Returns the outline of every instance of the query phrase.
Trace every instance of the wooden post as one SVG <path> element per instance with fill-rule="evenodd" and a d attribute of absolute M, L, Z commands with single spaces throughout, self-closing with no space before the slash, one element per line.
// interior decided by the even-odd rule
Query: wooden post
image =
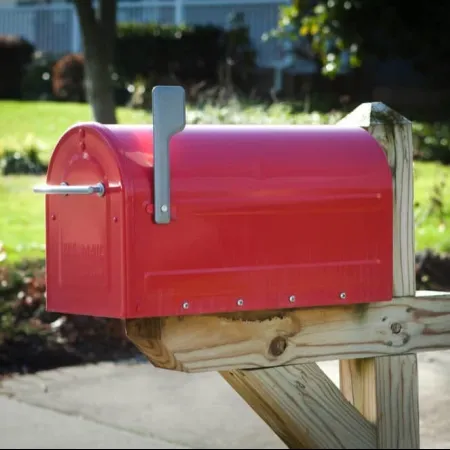
<path fill-rule="evenodd" d="M 418 391 L 417 358 L 415 354 L 392 357 L 385 357 L 340 361 L 340 383 L 343 394 L 365 417 L 377 426 L 377 448 L 420 448 Z M 411 122 L 381 103 L 367 103 L 361 105 L 339 122 L 339 126 L 360 126 L 367 130 L 383 147 L 392 171 L 394 195 L 393 254 L 393 276 L 394 298 L 415 295 L 415 251 L 413 204 L 413 143 Z M 403 329 L 401 323 L 391 323 L 394 332 L 400 333 Z"/>
<path fill-rule="evenodd" d="M 135 319 L 125 321 L 127 335 L 156 367 L 189 372 L 219 371 L 223 377 L 290 448 L 420 448 L 418 399 L 417 352 L 450 348 L 450 293 L 415 292 L 413 198 L 413 160 L 411 123 L 381 103 L 362 104 L 336 126 L 362 126 L 376 138 L 384 150 L 391 168 L 394 192 L 393 255 L 393 301 L 365 304 L 196 316 Z M 323 373 L 315 362 L 340 359 L 340 391 Z"/>

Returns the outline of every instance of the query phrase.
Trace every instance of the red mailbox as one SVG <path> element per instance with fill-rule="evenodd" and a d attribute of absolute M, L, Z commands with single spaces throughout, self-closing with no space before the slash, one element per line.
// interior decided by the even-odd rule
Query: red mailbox
<path fill-rule="evenodd" d="M 181 88 L 160 86 L 154 89 L 153 126 L 103 125 L 86 122 L 72 126 L 60 139 L 52 155 L 45 185 L 35 187 L 35 192 L 46 193 L 46 230 L 47 306 L 49 311 L 108 317 L 126 318 L 218 313 L 245 310 L 264 310 L 385 301 L 392 299 L 392 267 L 393 192 L 391 174 L 385 154 L 375 139 L 363 129 L 334 126 L 184 126 L 184 92 Z"/>

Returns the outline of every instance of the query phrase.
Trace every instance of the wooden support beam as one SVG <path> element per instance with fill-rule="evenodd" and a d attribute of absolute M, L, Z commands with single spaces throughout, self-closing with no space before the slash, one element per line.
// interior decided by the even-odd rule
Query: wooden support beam
<path fill-rule="evenodd" d="M 382 103 L 365 103 L 358 107 L 339 122 L 338 126 L 362 127 L 368 131 L 378 142 L 385 152 L 392 173 L 394 198 L 393 207 L 393 291 L 393 297 L 415 296 L 415 254 L 413 168 L 413 148 L 412 123 L 408 120 Z"/>
<path fill-rule="evenodd" d="M 376 448 L 376 431 L 375 426 L 362 417 L 354 407 L 346 401 L 340 391 L 315 363 L 302 365 L 253 370 L 222 372 L 221 374 L 235 390 L 271 428 L 289 448 L 305 449 L 326 448 L 340 449 L 345 448 L 363 449 Z"/>
<path fill-rule="evenodd" d="M 450 293 L 419 292 L 416 297 L 397 298 L 393 301 L 363 305 L 343 306 L 277 311 L 262 313 L 246 313 L 222 315 L 174 317 L 158 319 L 135 319 L 126 321 L 127 335 L 155 366 L 167 369 L 191 372 L 197 372 L 260 368 L 332 360 L 406 354 L 450 348 Z"/>
<path fill-rule="evenodd" d="M 420 448 L 419 439 L 420 432 L 418 419 L 419 415 L 417 376 L 417 364 L 416 355 L 407 355 L 350 360 L 340 366 L 340 380 L 342 393 L 361 413 L 365 417 L 376 426 L 377 440 L 377 448 L 390 449 Z"/>
<path fill-rule="evenodd" d="M 417 357 L 413 354 L 386 358 L 374 358 L 366 360 L 340 360 L 340 382 L 343 393 L 365 417 L 377 425 L 377 448 L 420 448 L 418 397 Z M 395 297 L 415 296 L 415 257 L 413 186 L 413 151 L 412 126 L 411 122 L 381 103 L 366 103 L 357 108 L 340 122 L 340 126 L 346 125 L 363 127 L 378 141 L 385 153 L 392 172 L 394 200 L 393 207 L 393 278 L 394 296 L 393 304 L 397 303 Z"/>

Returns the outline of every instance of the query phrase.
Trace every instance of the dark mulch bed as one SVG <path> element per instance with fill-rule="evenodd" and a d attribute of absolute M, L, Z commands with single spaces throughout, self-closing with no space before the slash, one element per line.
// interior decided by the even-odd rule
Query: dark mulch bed
<path fill-rule="evenodd" d="M 125 336 L 123 324 L 119 320 L 49 313 L 45 309 L 45 265 L 43 261 L 26 261 L 15 267 L 0 267 L 0 377 L 14 373 L 30 373 L 42 370 L 74 365 L 104 361 L 114 361 L 142 357 L 138 350 Z M 416 254 L 416 271 L 417 289 L 450 291 L 450 256 L 439 255 L 430 251 Z"/>
<path fill-rule="evenodd" d="M 15 267 L 0 267 L 0 375 L 12 373 L 28 373 L 65 366 L 94 362 L 117 360 L 139 357 L 138 349 L 125 337 L 123 325 L 120 320 L 48 313 L 45 309 L 45 265 L 43 261 L 26 261 Z"/>

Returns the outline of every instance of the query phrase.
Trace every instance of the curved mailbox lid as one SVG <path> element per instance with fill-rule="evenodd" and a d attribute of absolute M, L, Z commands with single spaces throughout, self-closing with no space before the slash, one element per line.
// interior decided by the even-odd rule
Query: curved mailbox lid
<path fill-rule="evenodd" d="M 107 128 L 97 124 L 80 124 L 69 129 L 58 142 L 52 155 L 47 176 L 47 189 L 52 187 L 57 193 L 65 192 L 69 195 L 46 195 L 47 301 L 47 310 L 52 311 L 81 314 L 85 311 L 93 315 L 120 315 L 124 309 L 123 305 L 125 282 L 124 231 L 125 222 L 123 185 L 120 164 L 120 156 L 110 141 Z M 88 188 L 97 186 L 90 193 Z"/>

